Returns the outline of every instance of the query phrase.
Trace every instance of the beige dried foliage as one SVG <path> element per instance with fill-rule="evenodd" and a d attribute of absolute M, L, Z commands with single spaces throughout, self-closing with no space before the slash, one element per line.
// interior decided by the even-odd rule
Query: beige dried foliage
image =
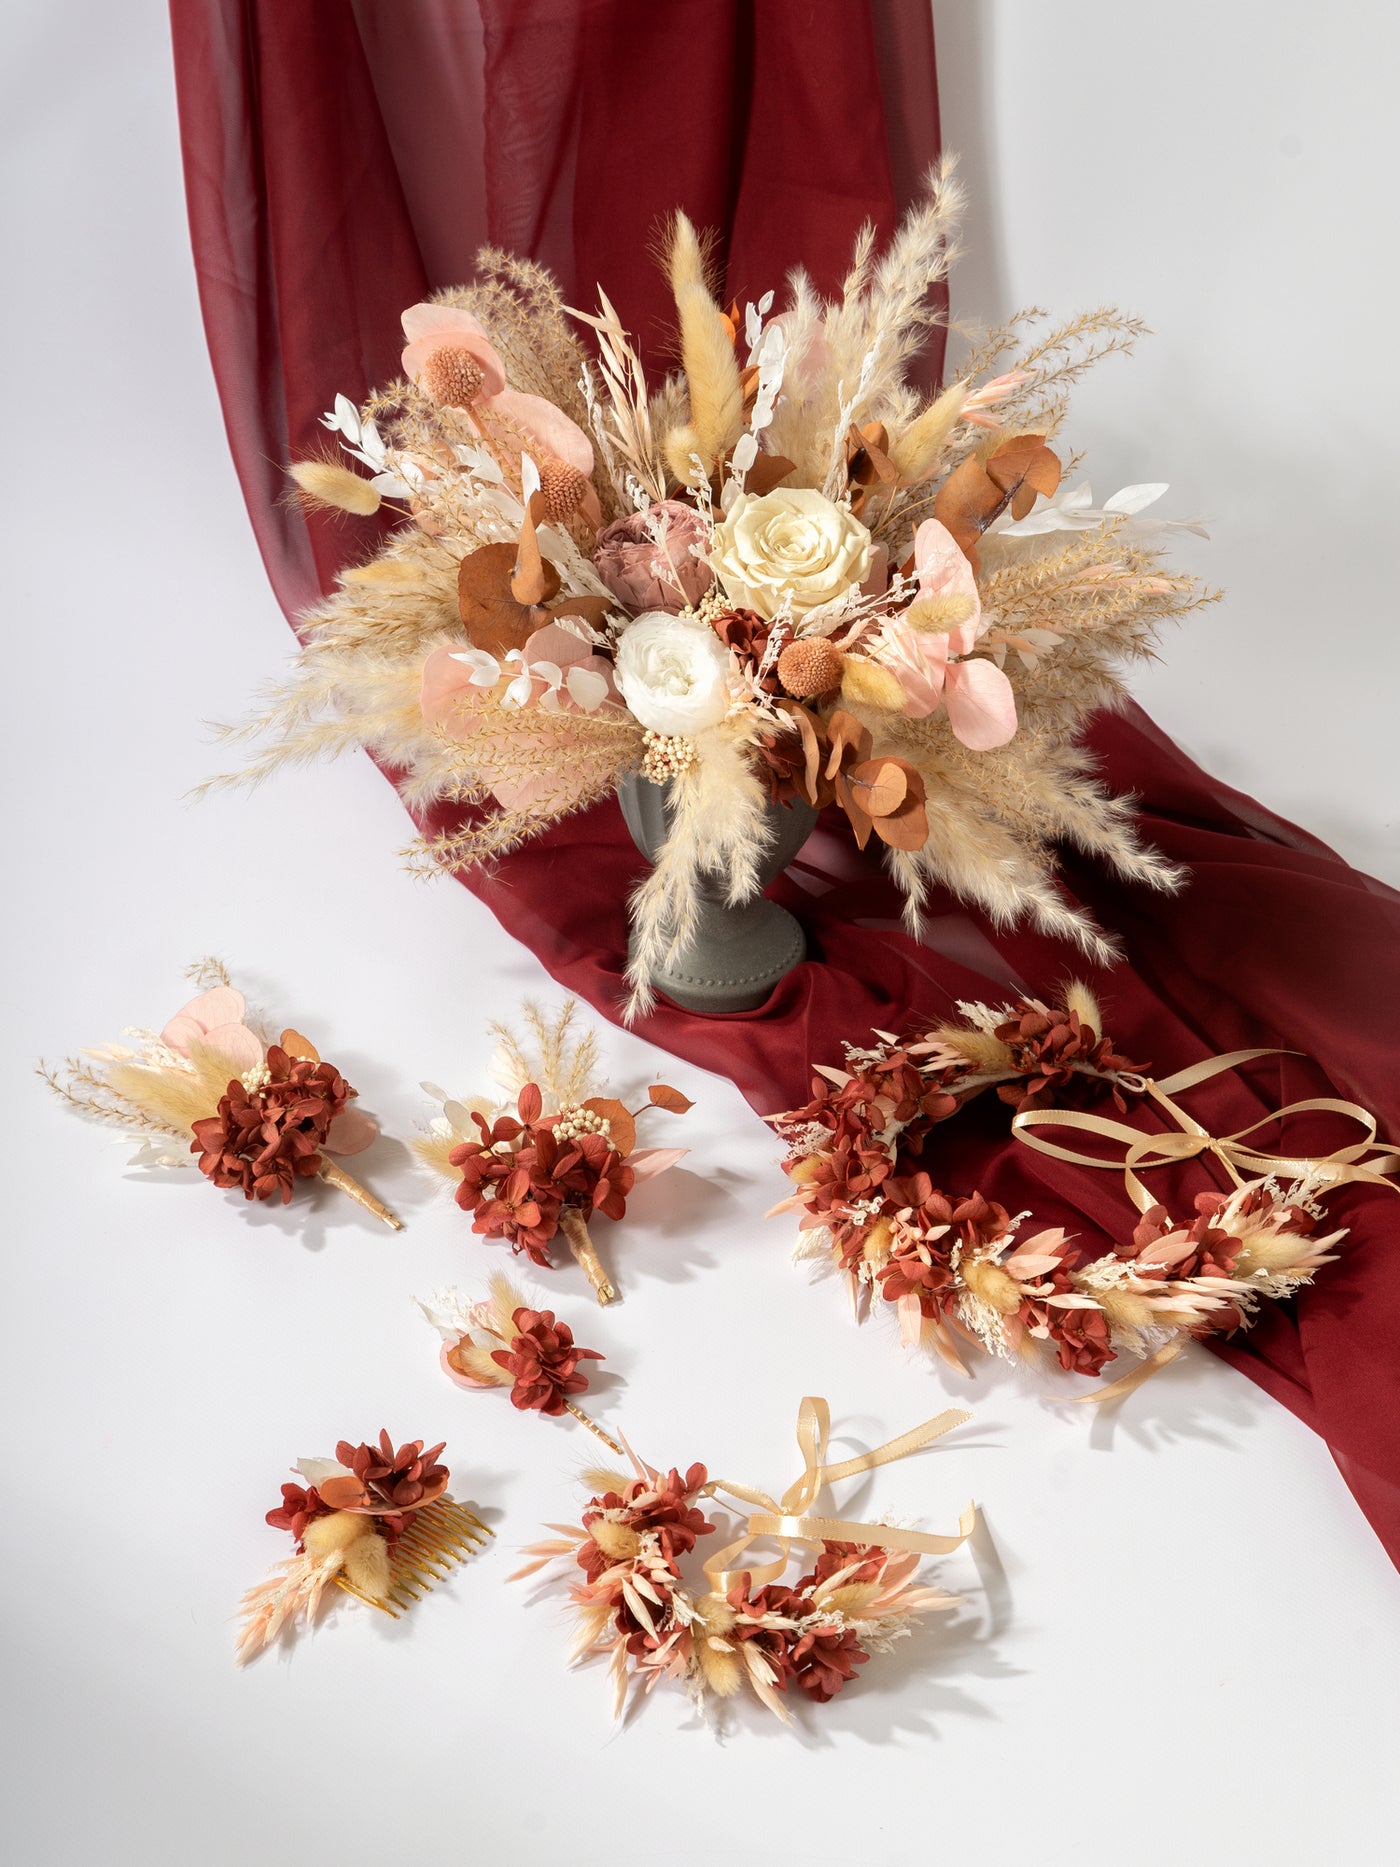
<path fill-rule="evenodd" d="M 921 479 L 933 469 L 953 428 L 957 425 L 970 388 L 968 380 L 953 384 L 933 399 L 908 427 L 891 439 L 889 454 L 900 475 L 911 482 Z"/>
<path fill-rule="evenodd" d="M 188 1140 L 192 1124 L 214 1114 L 229 1080 L 229 1065 L 225 1062 L 222 1082 L 215 1089 L 196 1075 L 150 1068 L 134 1063 L 118 1062 L 108 1066 L 108 1077 L 114 1094 L 144 1115 L 149 1125 Z"/>

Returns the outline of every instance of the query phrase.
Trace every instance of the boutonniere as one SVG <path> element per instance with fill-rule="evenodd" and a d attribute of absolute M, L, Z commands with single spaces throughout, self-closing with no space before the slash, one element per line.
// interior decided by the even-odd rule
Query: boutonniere
<path fill-rule="evenodd" d="M 201 990 L 158 1030 L 127 1029 L 129 1041 L 95 1047 L 55 1068 L 40 1064 L 40 1073 L 56 1095 L 85 1115 L 120 1129 L 141 1142 L 131 1164 L 155 1168 L 194 1166 L 216 1187 L 240 1191 L 246 1200 L 287 1202 L 308 1182 L 319 1180 L 345 1193 L 383 1222 L 398 1230 L 402 1222 L 339 1164 L 339 1159 L 365 1150 L 378 1137 L 378 1123 L 355 1105 L 358 1094 L 333 1063 L 323 1060 L 312 1041 L 290 1027 L 271 1038 L 219 961 L 205 960 L 190 971 Z"/>
<path fill-rule="evenodd" d="M 652 1083 L 637 1109 L 601 1092 L 596 1038 L 591 1031 L 575 1032 L 576 1003 L 571 999 L 551 1022 L 533 1005 L 524 1006 L 525 1038 L 504 1026 L 492 1026 L 499 1043 L 491 1071 L 505 1097 L 457 1099 L 431 1082 L 422 1086 L 441 1107 L 429 1133 L 414 1143 L 420 1158 L 431 1170 L 454 1185 L 457 1205 L 472 1215 L 474 1233 L 505 1241 L 539 1268 L 551 1266 L 556 1239 L 562 1236 L 603 1304 L 616 1300 L 616 1290 L 601 1261 L 588 1226 L 595 1216 L 621 1221 L 634 1186 L 673 1167 L 687 1150 L 638 1146 L 638 1121 L 659 1111 L 683 1115 L 693 1104 L 672 1087 Z"/>

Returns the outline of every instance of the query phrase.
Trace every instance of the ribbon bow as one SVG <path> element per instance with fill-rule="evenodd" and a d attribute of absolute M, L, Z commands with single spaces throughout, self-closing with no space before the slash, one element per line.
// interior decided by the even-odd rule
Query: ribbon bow
<path fill-rule="evenodd" d="M 804 1470 L 778 1501 L 762 1491 L 716 1478 L 704 1486 L 704 1496 L 721 1492 L 750 1506 L 744 1534 L 711 1557 L 704 1568 L 713 1590 L 724 1595 L 747 1574 L 754 1589 L 776 1581 L 786 1569 L 794 1543 L 819 1547 L 830 1540 L 931 1554 L 948 1554 L 968 1539 L 976 1524 L 976 1509 L 970 1502 L 960 1515 L 958 1535 L 939 1535 L 808 1515 L 827 1485 L 908 1456 L 972 1417 L 968 1412 L 952 1408 L 870 1452 L 832 1465 L 826 1463 L 831 1421 L 826 1400 L 816 1396 L 802 1399 L 797 1422 L 797 1439 Z M 751 1543 L 762 1536 L 776 1538 L 783 1553 L 775 1563 L 734 1567 L 736 1560 Z"/>
<path fill-rule="evenodd" d="M 1259 1057 L 1304 1053 L 1268 1047 L 1229 1052 L 1200 1062 L 1160 1082 L 1144 1077 L 1122 1077 L 1123 1085 L 1147 1094 L 1178 1124 L 1178 1132 L 1151 1134 L 1107 1118 L 1073 1110 L 1024 1110 L 1013 1118 L 1012 1133 L 1037 1151 L 1075 1164 L 1110 1170 L 1122 1168 L 1129 1197 L 1143 1214 L 1156 1203 L 1135 1172 L 1184 1161 L 1209 1153 L 1218 1159 L 1236 1186 L 1245 1184 L 1240 1167 L 1256 1175 L 1279 1174 L 1298 1179 L 1316 1176 L 1334 1186 L 1359 1181 L 1400 1191 L 1388 1175 L 1400 1169 L 1400 1155 L 1378 1142 L 1376 1117 L 1359 1104 L 1326 1096 L 1293 1102 L 1228 1135 L 1215 1137 L 1172 1099 L 1174 1095 Z M 1259 1129 L 1308 1112 L 1336 1113 L 1359 1124 L 1365 1131 L 1364 1139 L 1322 1156 L 1290 1156 L 1262 1151 L 1247 1141 Z M 1050 1126 L 1070 1129 L 1124 1144 L 1121 1159 L 1082 1153 L 1032 1134 L 1032 1128 Z"/>

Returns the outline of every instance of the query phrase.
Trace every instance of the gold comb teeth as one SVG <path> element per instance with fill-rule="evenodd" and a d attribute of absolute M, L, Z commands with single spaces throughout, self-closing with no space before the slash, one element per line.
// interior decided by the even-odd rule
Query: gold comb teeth
<path fill-rule="evenodd" d="M 471 1512 L 449 1497 L 445 1497 L 416 1512 L 412 1522 L 395 1542 L 390 1561 L 389 1583 L 383 1597 L 377 1598 L 361 1590 L 342 1572 L 334 1578 L 336 1587 L 395 1619 L 469 1556 L 484 1547 L 494 1532 Z"/>

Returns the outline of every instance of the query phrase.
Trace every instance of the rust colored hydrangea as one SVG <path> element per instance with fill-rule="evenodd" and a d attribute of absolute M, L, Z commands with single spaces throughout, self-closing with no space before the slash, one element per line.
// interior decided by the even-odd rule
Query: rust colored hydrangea
<path fill-rule="evenodd" d="M 450 1476 L 448 1468 L 435 1462 L 445 1443 L 440 1442 L 426 1449 L 421 1439 L 397 1447 L 383 1429 L 377 1441 L 355 1445 L 343 1440 L 337 1444 L 335 1458 L 353 1473 L 365 1502 L 389 1505 L 401 1512 L 410 1512 L 432 1502 L 443 1494 Z M 333 1479 L 321 1485 L 322 1496 L 339 1503 L 338 1486 L 349 1486 L 351 1481 Z M 347 1496 L 342 1504 L 352 1507 L 355 1500 Z"/>
<path fill-rule="evenodd" d="M 524 1087 L 518 1101 L 518 1119 L 506 1116 L 489 1123 L 480 1113 L 473 1116 L 482 1139 L 461 1144 L 448 1157 L 463 1177 L 454 1197 L 461 1208 L 474 1214 L 473 1230 L 486 1236 L 503 1238 L 538 1265 L 550 1264 L 549 1246 L 559 1229 L 560 1215 L 566 1204 L 588 1214 L 597 1210 L 613 1220 L 623 1218 L 635 1175 L 615 1146 L 601 1132 L 558 1137 L 553 1125 L 557 1117 L 542 1118 L 542 1097 L 534 1084 Z"/>
<path fill-rule="evenodd" d="M 321 1150 L 332 1122 L 356 1093 L 332 1064 L 291 1057 L 280 1045 L 272 1045 L 266 1053 L 267 1080 L 250 1090 L 241 1079 L 231 1080 L 215 1115 L 193 1123 L 191 1152 L 197 1154 L 200 1171 L 221 1188 L 238 1187 L 248 1200 L 277 1198 L 289 1202 L 296 1180 L 315 1176 L 321 1168 Z"/>
<path fill-rule="evenodd" d="M 512 1321 L 517 1332 L 508 1349 L 493 1351 L 491 1359 L 514 1376 L 511 1397 L 514 1407 L 556 1416 L 564 1413 L 566 1396 L 584 1392 L 588 1386 L 587 1377 L 578 1370 L 580 1361 L 604 1359 L 599 1352 L 576 1346 L 570 1326 L 556 1320 L 554 1313 L 521 1307 L 514 1311 Z"/>
<path fill-rule="evenodd" d="M 722 643 L 733 650 L 746 670 L 757 677 L 759 668 L 769 648 L 776 627 L 751 610 L 743 608 L 732 608 L 713 618 L 712 626 Z M 777 672 L 775 655 L 765 673 L 756 680 L 760 690 L 774 698 L 783 692 Z M 776 624 L 782 636 L 791 635 L 790 626 Z"/>
<path fill-rule="evenodd" d="M 269 1526 L 286 1531 L 294 1537 L 299 1552 L 307 1525 L 316 1518 L 331 1513 L 333 1507 L 322 1500 L 315 1486 L 304 1487 L 287 1481 L 281 1485 L 282 1504 L 266 1513 L 265 1520 Z"/>
<path fill-rule="evenodd" d="M 1036 1000 L 1021 1000 L 1014 1017 L 997 1026 L 994 1034 L 1007 1045 L 1023 1080 L 999 1086 L 998 1097 L 1018 1110 L 1070 1105 L 1089 1098 L 1108 1082 L 1115 1104 L 1124 1111 L 1128 1107 L 1123 1087 L 1116 1079 L 1117 1073 L 1139 1073 L 1146 1068 L 1115 1052 L 1111 1040 L 1080 1019 L 1079 1012 L 1062 1007 L 1051 1008 Z"/>
<path fill-rule="evenodd" d="M 802 1579 L 795 1588 L 773 1583 L 749 1594 L 743 1582 L 730 1591 L 729 1600 L 737 1616 L 730 1638 L 758 1644 L 773 1671 L 775 1689 L 785 1692 L 793 1683 L 821 1704 L 835 1696 L 869 1657 L 853 1630 L 832 1619 L 825 1619 L 811 1592 L 818 1584 L 816 1575 Z M 827 1552 L 835 1552 L 828 1574 L 849 1564 L 848 1545 L 830 1545 Z M 871 1579 L 880 1572 L 883 1562 L 875 1561 Z"/>
<path fill-rule="evenodd" d="M 700 1537 L 712 1534 L 715 1527 L 692 1502 L 708 1480 L 707 1468 L 694 1463 L 683 1476 L 673 1467 L 663 1479 L 633 1481 L 623 1493 L 610 1492 L 594 1498 L 581 1520 L 586 1529 L 608 1512 L 625 1512 L 624 1523 L 640 1535 L 655 1534 L 659 1551 L 674 1576 L 679 1576 L 679 1558 L 691 1552 Z M 591 1581 L 596 1581 L 611 1561 L 592 1539 L 581 1547 L 577 1560 Z"/>

